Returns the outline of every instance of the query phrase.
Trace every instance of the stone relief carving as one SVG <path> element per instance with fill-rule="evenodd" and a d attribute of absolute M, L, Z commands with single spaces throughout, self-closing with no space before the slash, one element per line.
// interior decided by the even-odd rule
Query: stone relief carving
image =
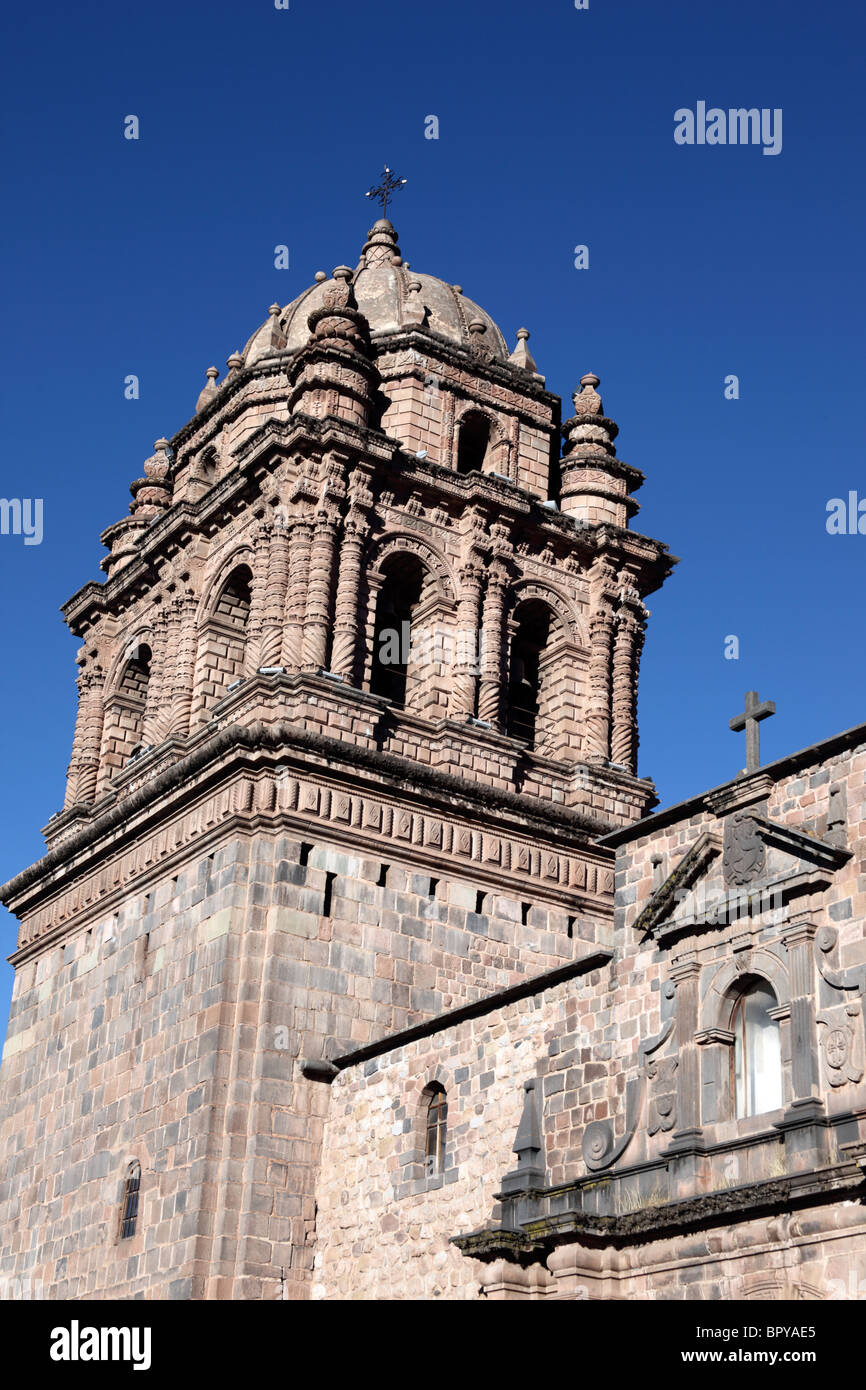
<path fill-rule="evenodd" d="M 678 1066 L 678 1058 L 674 1056 L 647 1063 L 646 1072 L 648 1082 L 647 1099 L 647 1133 L 652 1136 L 660 1131 L 667 1132 L 674 1128 L 676 1121 L 676 1074 Z"/>
<path fill-rule="evenodd" d="M 866 967 L 859 966 L 846 971 L 838 970 L 829 965 L 828 956 L 839 940 L 836 929 L 826 925 L 815 936 L 815 958 L 821 977 L 831 990 L 851 996 L 828 1004 L 816 1017 L 817 1023 L 823 1027 L 820 1039 L 825 1078 L 830 1086 L 836 1089 L 848 1083 L 858 1084 L 864 1076 L 864 1045 L 862 999 L 866 985 Z"/>
<path fill-rule="evenodd" d="M 735 812 L 725 820 L 724 830 L 723 876 L 727 886 L 743 886 L 754 882 L 764 871 L 766 860 L 765 845 L 750 810 Z"/>
<path fill-rule="evenodd" d="M 676 1121 L 676 1077 L 678 1058 L 674 1055 L 649 1061 L 650 1057 L 668 1041 L 675 1028 L 676 1016 L 672 1011 L 657 1034 L 641 1043 L 638 1050 L 639 1069 L 637 1074 L 629 1079 L 626 1090 L 626 1120 L 624 1134 L 616 1142 L 612 1120 L 591 1122 L 585 1129 L 582 1140 L 582 1155 L 588 1169 L 595 1171 L 612 1166 L 624 1152 L 636 1133 L 645 1096 L 647 1101 L 647 1131 L 649 1135 L 672 1129 Z M 674 985 L 667 981 L 663 987 L 662 1013 L 673 1008 Z"/>

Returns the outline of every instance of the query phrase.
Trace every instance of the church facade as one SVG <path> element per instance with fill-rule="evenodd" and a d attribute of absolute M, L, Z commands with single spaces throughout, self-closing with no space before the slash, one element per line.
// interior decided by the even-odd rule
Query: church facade
<path fill-rule="evenodd" d="M 104 532 L 106 581 L 86 584 L 63 608 L 80 645 L 79 703 L 64 808 L 45 826 L 46 855 L 1 890 L 20 922 L 10 1025 L 0 1075 L 0 1281 L 26 1295 L 62 1299 L 542 1299 L 856 1297 L 866 1296 L 866 1090 L 862 1002 L 866 981 L 866 725 L 763 768 L 756 757 L 758 704 L 746 704 L 747 770 L 728 784 L 663 812 L 637 768 L 637 680 L 650 596 L 676 560 L 633 525 L 642 473 L 619 458 L 594 374 L 583 376 L 564 424 L 520 330 L 511 352 L 494 321 L 460 289 L 404 263 L 391 222 L 377 221 L 354 268 L 338 266 L 285 308 L 275 304 L 223 378 L 211 367 L 191 420 L 146 461 L 128 515 Z"/>

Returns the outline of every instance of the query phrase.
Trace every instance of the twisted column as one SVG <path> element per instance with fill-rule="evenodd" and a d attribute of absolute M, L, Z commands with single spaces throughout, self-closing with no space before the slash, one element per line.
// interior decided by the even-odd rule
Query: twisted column
<path fill-rule="evenodd" d="M 617 615 L 613 656 L 611 757 L 613 761 L 626 767 L 632 772 L 636 771 L 638 736 L 636 711 L 639 662 L 644 639 L 643 621 L 631 607 L 624 607 Z"/>
<path fill-rule="evenodd" d="M 197 599 L 191 589 L 174 599 L 174 618 L 175 645 L 174 676 L 169 725 L 169 732 L 183 737 L 189 733 L 190 727 L 198 638 L 196 623 Z"/>
<path fill-rule="evenodd" d="M 460 593 L 457 612 L 457 646 L 451 702 L 451 715 L 469 717 L 475 715 L 475 708 L 478 667 L 477 651 L 478 643 L 479 614 L 482 572 L 479 566 L 469 563 L 460 572 Z"/>
<path fill-rule="evenodd" d="M 155 614 L 152 626 L 151 660 L 142 721 L 142 742 L 148 745 L 155 745 L 162 741 L 167 729 L 172 692 L 169 677 L 169 632 L 172 616 L 171 604 L 167 603 Z"/>
<path fill-rule="evenodd" d="M 303 669 L 327 669 L 328 641 L 331 622 L 331 605 L 338 521 L 332 511 L 321 507 L 317 514 L 310 554 L 306 609 L 303 633 Z"/>
<path fill-rule="evenodd" d="M 313 523 L 310 517 L 302 514 L 293 518 L 291 523 L 289 553 L 289 572 L 283 630 L 282 659 L 281 663 L 287 672 L 298 672 L 303 665 L 303 636 Z"/>
<path fill-rule="evenodd" d="M 610 711 L 611 681 L 610 677 L 611 649 L 614 621 L 612 614 L 606 606 L 599 609 L 590 620 L 590 687 L 586 721 L 586 749 L 588 755 L 606 759 L 610 757 Z"/>
<path fill-rule="evenodd" d="M 349 514 L 345 522 L 339 562 L 339 571 L 335 607 L 334 636 L 331 670 L 353 684 L 356 672 L 357 651 L 360 628 L 360 592 L 363 556 L 368 528 L 366 516 Z"/>
<path fill-rule="evenodd" d="M 484 599 L 482 621 L 483 643 L 478 708 L 479 717 L 500 730 L 502 721 L 503 693 L 503 676 L 506 640 L 505 625 L 505 597 L 508 581 L 507 570 L 502 563 L 494 561 L 489 571 Z"/>
<path fill-rule="evenodd" d="M 283 622 L 289 582 L 290 546 L 290 530 L 282 518 L 276 517 L 270 533 L 267 563 L 267 583 L 263 606 L 261 640 L 258 655 L 257 667 L 274 667 L 282 664 L 283 634 Z"/>
<path fill-rule="evenodd" d="M 96 790 L 104 716 L 104 691 L 105 675 L 98 664 L 88 665 L 83 662 L 78 681 L 79 701 L 68 776 L 65 807 L 81 801 L 92 801 Z"/>
<path fill-rule="evenodd" d="M 260 664 L 265 664 L 261 659 L 261 649 L 265 608 L 268 600 L 269 560 L 273 529 L 269 521 L 263 521 L 251 534 L 254 558 L 251 566 L 250 607 L 246 628 L 245 663 L 245 674 L 254 672 Z"/>

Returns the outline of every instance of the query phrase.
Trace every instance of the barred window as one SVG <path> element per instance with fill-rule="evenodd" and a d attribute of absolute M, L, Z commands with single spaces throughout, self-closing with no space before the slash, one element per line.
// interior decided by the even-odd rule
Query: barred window
<path fill-rule="evenodd" d="M 121 1213 L 120 1234 L 121 1239 L 132 1237 L 136 1231 L 139 1202 L 139 1198 L 141 1171 L 139 1162 L 135 1161 L 129 1165 L 124 1184 Z"/>
<path fill-rule="evenodd" d="M 779 1024 L 771 1012 L 777 1008 L 776 996 L 767 984 L 761 981 L 752 984 L 738 996 L 734 1009 L 732 1023 L 734 1038 L 733 1061 L 733 1088 L 736 1100 L 736 1117 L 741 1118 L 762 1114 L 779 1108 L 783 1104 L 781 1052 Z"/>
<path fill-rule="evenodd" d="M 425 1156 L 425 1175 L 431 1177 L 440 1174 L 444 1168 L 447 1127 L 447 1095 L 440 1083 L 433 1083 L 427 1090 L 428 1099 L 426 1115 Z"/>

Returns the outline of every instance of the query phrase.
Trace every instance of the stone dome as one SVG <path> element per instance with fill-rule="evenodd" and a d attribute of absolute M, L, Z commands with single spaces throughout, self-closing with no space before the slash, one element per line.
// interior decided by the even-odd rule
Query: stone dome
<path fill-rule="evenodd" d="M 371 228 L 352 282 L 359 310 L 367 318 L 373 336 L 412 328 L 431 333 L 501 364 L 509 360 L 509 352 L 498 326 L 486 312 L 463 294 L 460 286 L 451 285 L 434 276 L 417 273 L 403 263 L 394 226 L 383 217 Z M 326 292 L 336 283 L 320 272 L 315 283 L 259 328 L 246 344 L 243 354 L 246 365 L 276 350 L 297 350 L 309 340 L 308 316 L 323 305 Z"/>

